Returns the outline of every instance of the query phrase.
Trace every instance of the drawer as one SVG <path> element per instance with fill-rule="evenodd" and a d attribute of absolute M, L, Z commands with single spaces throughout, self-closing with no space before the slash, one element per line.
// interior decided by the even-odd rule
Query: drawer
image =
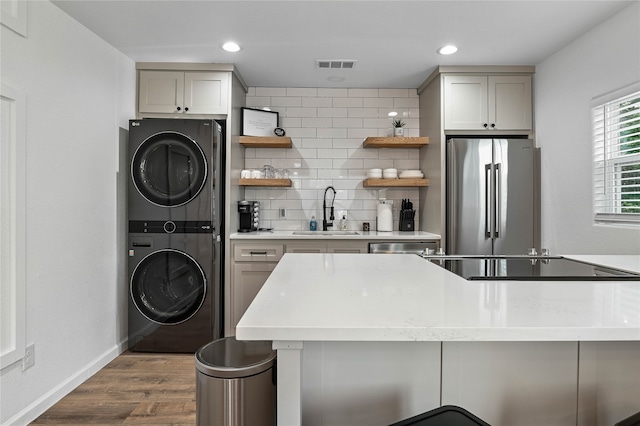
<path fill-rule="evenodd" d="M 233 260 L 236 262 L 276 262 L 280 260 L 283 255 L 284 249 L 283 244 L 263 243 L 253 243 L 249 244 L 239 243 L 234 244 L 234 256 Z"/>

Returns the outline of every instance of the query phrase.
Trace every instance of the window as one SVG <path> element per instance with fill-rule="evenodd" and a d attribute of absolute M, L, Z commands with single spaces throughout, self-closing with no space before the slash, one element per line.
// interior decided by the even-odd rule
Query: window
<path fill-rule="evenodd" d="M 616 222 L 640 224 L 640 83 L 606 96 L 596 99 L 592 111 L 594 155 L 594 213 L 596 222 Z"/>

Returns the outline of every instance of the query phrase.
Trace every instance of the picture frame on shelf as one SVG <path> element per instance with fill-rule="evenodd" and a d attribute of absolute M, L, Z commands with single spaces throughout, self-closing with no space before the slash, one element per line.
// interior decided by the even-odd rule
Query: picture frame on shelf
<path fill-rule="evenodd" d="M 241 110 L 241 136 L 274 136 L 274 131 L 279 125 L 279 113 L 275 111 L 270 111 L 266 110 L 242 107 Z"/>

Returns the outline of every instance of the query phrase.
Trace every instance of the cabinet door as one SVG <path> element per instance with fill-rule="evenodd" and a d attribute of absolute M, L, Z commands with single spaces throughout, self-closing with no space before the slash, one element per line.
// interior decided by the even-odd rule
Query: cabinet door
<path fill-rule="evenodd" d="M 183 107 L 184 89 L 184 72 L 162 71 L 140 71 L 139 78 L 138 108 L 140 113 L 175 113 L 182 112 Z"/>
<path fill-rule="evenodd" d="M 287 243 L 285 249 L 286 253 L 327 253 L 327 245 L 325 242 L 317 241 L 302 241 L 304 242 Z"/>
<path fill-rule="evenodd" d="M 368 243 L 364 242 L 354 241 L 347 241 L 344 240 L 340 241 L 335 241 L 327 243 L 327 253 L 368 253 Z"/>
<path fill-rule="evenodd" d="M 231 293 L 231 318 L 234 335 L 236 325 L 263 285 L 277 264 L 276 262 L 246 262 L 244 263 L 234 263 Z"/>
<path fill-rule="evenodd" d="M 444 76 L 444 125 L 446 130 L 484 130 L 488 120 L 487 107 L 488 103 L 487 94 L 487 76 Z"/>
<path fill-rule="evenodd" d="M 184 77 L 184 84 L 185 88 L 184 97 L 184 105 L 185 113 L 190 114 L 228 114 L 229 80 L 230 82 L 229 73 L 219 72 L 185 72 Z"/>
<path fill-rule="evenodd" d="M 489 108 L 488 115 L 488 119 L 490 126 L 495 125 L 495 130 L 528 130 L 532 128 L 532 109 L 531 76 L 526 75 L 524 76 L 491 76 L 488 80 L 488 102 Z"/>

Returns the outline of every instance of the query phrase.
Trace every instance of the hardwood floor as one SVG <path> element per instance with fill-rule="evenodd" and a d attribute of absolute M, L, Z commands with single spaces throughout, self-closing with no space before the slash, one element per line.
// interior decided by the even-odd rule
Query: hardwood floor
<path fill-rule="evenodd" d="M 195 360 L 193 354 L 154 354 L 125 352 L 114 360 L 35 420 L 32 425 L 50 424 L 67 425 L 196 425 L 196 383 Z"/>

